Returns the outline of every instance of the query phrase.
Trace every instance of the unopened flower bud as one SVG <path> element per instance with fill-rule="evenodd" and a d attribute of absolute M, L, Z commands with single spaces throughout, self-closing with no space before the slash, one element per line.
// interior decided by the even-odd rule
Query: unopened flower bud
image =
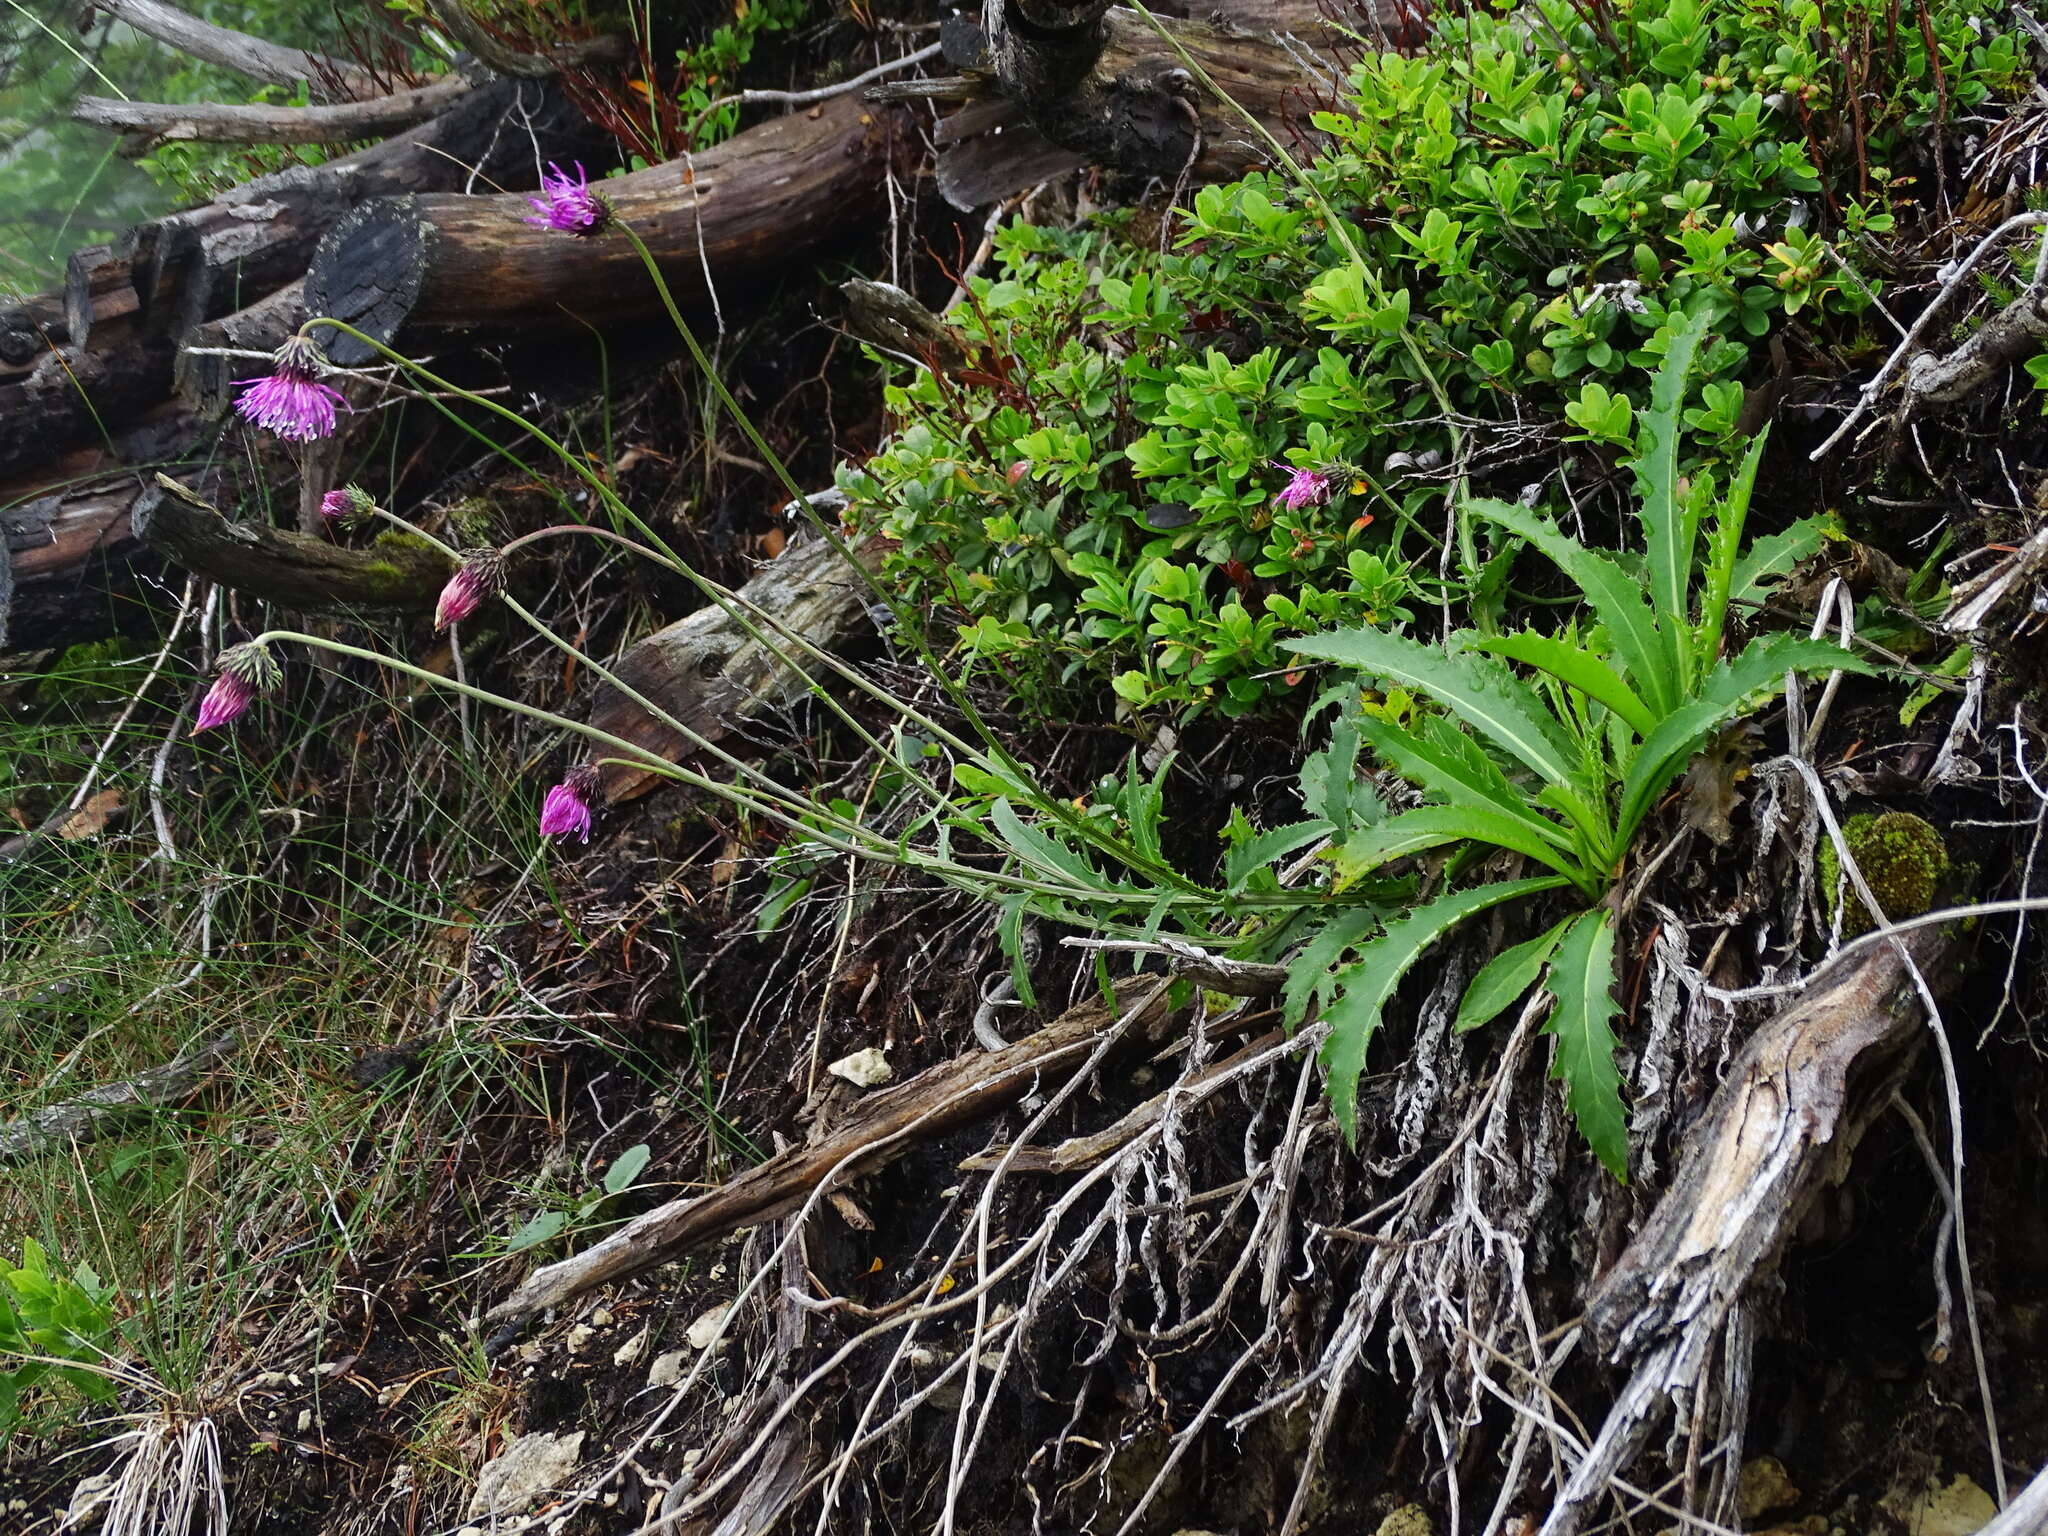
<path fill-rule="evenodd" d="M 504 589 L 505 558 L 495 549 L 483 548 L 463 552 L 461 565 L 440 593 L 435 616 L 436 630 L 467 620 L 486 601 L 499 595 Z"/>

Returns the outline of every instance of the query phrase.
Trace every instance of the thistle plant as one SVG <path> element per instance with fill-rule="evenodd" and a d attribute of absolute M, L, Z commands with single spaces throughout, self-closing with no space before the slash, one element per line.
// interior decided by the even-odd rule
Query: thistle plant
<path fill-rule="evenodd" d="M 1355 959 L 1315 979 L 1333 1030 L 1323 1050 L 1333 1108 L 1348 1135 L 1355 1130 L 1357 1080 L 1386 1003 L 1403 975 L 1438 938 L 1475 913 L 1550 891 L 1570 892 L 1573 909 L 1542 933 L 1488 962 L 1467 989 L 1456 1027 L 1469 1030 L 1492 1020 L 1541 978 L 1553 1004 L 1546 1028 L 1559 1042 L 1555 1068 L 1581 1131 L 1614 1176 L 1626 1179 L 1626 1124 L 1614 1058 L 1613 952 L 1620 899 L 1637 838 L 1659 798 L 1711 735 L 1794 672 L 1874 669 L 1835 644 L 1782 633 L 1760 636 L 1731 659 L 1720 656 L 1726 615 L 1819 546 L 1822 522 L 1815 518 L 1742 551 L 1743 526 L 1764 442 L 1756 438 L 1724 492 L 1706 472 L 1680 483 L 1678 448 L 1686 382 L 1708 322 L 1679 317 L 1665 334 L 1665 355 L 1629 461 L 1640 496 L 1636 511 L 1645 542 L 1647 584 L 1614 555 L 1585 547 L 1527 508 L 1479 498 L 1466 503 L 1469 514 L 1494 522 L 1553 561 L 1581 591 L 1595 623 L 1550 634 L 1453 632 L 1436 645 L 1370 628 L 1340 631 L 1290 643 L 1298 654 L 1347 666 L 1430 699 L 1444 712 L 1403 722 L 1361 717 L 1356 730 L 1382 761 L 1425 793 L 1428 804 L 1353 832 L 1332 853 L 1341 880 L 1356 880 L 1395 860 L 1446 847 L 1505 850 L 1545 873 L 1445 891 L 1358 946 Z M 1695 553 L 1709 511 L 1714 516 L 1702 563 Z"/>

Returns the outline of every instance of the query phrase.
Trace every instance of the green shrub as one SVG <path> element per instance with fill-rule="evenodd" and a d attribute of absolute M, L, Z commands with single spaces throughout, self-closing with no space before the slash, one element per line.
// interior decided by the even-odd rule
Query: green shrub
<path fill-rule="evenodd" d="M 1447 16 L 1424 56 L 1369 56 L 1352 76 L 1350 112 L 1317 115 L 1330 143 L 1300 184 L 1270 173 L 1200 190 L 1169 255 L 1134 246 L 1114 219 L 1073 233 L 1012 227 L 997 239 L 998 272 L 958 314 L 968 366 L 918 374 L 888 392 L 899 431 L 874 460 L 845 477 L 860 523 L 896 539 L 889 574 L 1033 703 L 1050 708 L 1069 688 L 1108 681 L 1127 706 L 1256 711 L 1295 684 L 1284 641 L 1331 626 L 1396 624 L 1480 576 L 1477 535 L 1445 514 L 1461 478 L 1503 478 L 1569 439 L 1616 458 L 1630 452 L 1665 321 L 1678 312 L 1717 323 L 1686 418 L 1697 452 L 1726 466 L 1752 361 L 1783 320 L 1855 325 L 1876 287 L 1854 274 L 1880 262 L 1859 249 L 1890 228 L 1906 183 L 1901 152 L 1937 106 L 1918 28 L 1891 27 L 1875 5 L 1829 21 L 1813 3 L 1704 6 L 1688 0 L 1576 8 L 1566 0 L 1527 0 L 1504 15 Z M 2004 32 L 1972 30 L 1986 0 L 1948 0 L 1931 8 L 1952 113 L 2021 84 L 2025 62 Z M 1275 499 L 1297 469 L 1327 476 L 1328 495 L 1294 508 Z M 1845 57 L 1857 72 L 1860 107 L 1843 109 Z"/>

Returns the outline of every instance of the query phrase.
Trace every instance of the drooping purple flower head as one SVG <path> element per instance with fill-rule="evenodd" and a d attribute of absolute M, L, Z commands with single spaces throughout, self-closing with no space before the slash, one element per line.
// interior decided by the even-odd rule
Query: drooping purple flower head
<path fill-rule="evenodd" d="M 438 630 L 466 620 L 478 610 L 484 602 L 498 595 L 504 588 L 505 558 L 495 549 L 483 548 L 463 552 L 461 565 L 442 590 L 437 605 L 434 627 Z"/>
<path fill-rule="evenodd" d="M 338 408 L 346 408 L 346 400 L 339 391 L 319 381 L 327 363 L 318 346 L 303 335 L 293 335 L 273 355 L 273 373 L 259 378 L 237 381 L 245 386 L 235 405 L 242 417 L 288 440 L 303 442 L 332 435 Z"/>
<path fill-rule="evenodd" d="M 328 492 L 321 498 L 320 511 L 323 519 L 329 527 L 344 530 L 351 530 L 364 525 L 379 508 L 371 494 L 358 485 L 351 484 Z"/>
<path fill-rule="evenodd" d="M 251 642 L 232 647 L 221 653 L 217 663 L 218 675 L 203 700 L 193 728 L 193 734 L 231 722 L 242 714 L 258 695 L 275 691 L 282 682 L 282 671 L 266 647 Z"/>
<path fill-rule="evenodd" d="M 597 770 L 589 764 L 581 764 L 567 771 L 562 782 L 551 787 L 544 799 L 539 825 L 543 837 L 565 838 L 574 834 L 581 842 L 588 843 L 593 823 L 593 800 L 598 792 L 599 778 Z"/>
<path fill-rule="evenodd" d="M 1288 483 L 1277 496 L 1278 502 L 1289 510 L 1296 511 L 1325 502 L 1330 495 L 1332 484 L 1331 476 L 1326 472 L 1298 468 L 1293 471 Z"/>
<path fill-rule="evenodd" d="M 591 190 L 581 164 L 577 162 L 575 179 L 570 178 L 557 164 L 550 163 L 549 174 L 542 178 L 541 196 L 528 199 L 538 216 L 526 220 L 530 225 L 583 237 L 596 236 L 608 226 L 613 216 L 610 205 L 602 194 Z"/>

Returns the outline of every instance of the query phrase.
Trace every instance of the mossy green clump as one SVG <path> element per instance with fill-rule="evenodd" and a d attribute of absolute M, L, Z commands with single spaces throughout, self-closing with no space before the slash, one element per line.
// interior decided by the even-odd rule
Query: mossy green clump
<path fill-rule="evenodd" d="M 1888 919 L 1895 920 L 1928 912 L 1950 867 L 1949 852 L 1940 833 L 1926 820 L 1909 812 L 1865 813 L 1848 819 L 1842 827 L 1845 842 Z M 1876 924 L 1862 900 L 1848 886 L 1833 839 L 1823 839 L 1820 848 L 1820 870 L 1823 896 L 1831 925 L 1841 904 L 1841 933 L 1850 938 L 1870 931 Z"/>

